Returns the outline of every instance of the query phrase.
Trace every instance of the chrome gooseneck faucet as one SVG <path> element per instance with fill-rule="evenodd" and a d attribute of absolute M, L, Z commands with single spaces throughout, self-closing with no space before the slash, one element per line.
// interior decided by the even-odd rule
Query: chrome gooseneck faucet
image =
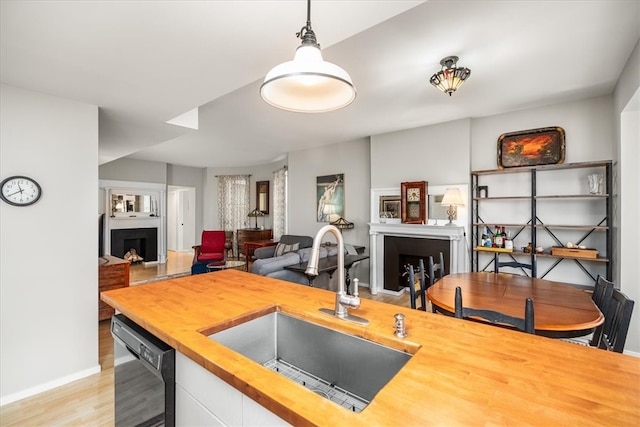
<path fill-rule="evenodd" d="M 360 300 L 357 294 L 357 281 L 354 285 L 356 288 L 353 296 L 347 294 L 345 283 L 344 256 L 344 243 L 342 235 L 338 228 L 332 225 L 324 225 L 318 232 L 314 240 L 306 271 L 307 275 L 314 276 L 318 276 L 319 251 L 322 237 L 328 232 L 332 233 L 337 240 L 338 250 L 338 263 L 337 267 L 338 275 L 338 290 L 336 294 L 335 305 L 335 310 L 320 308 L 321 312 L 333 315 L 341 319 L 353 321 L 365 325 L 369 323 L 367 319 L 361 318 L 357 316 L 350 315 L 347 310 L 347 306 L 357 309 L 360 305 Z"/>

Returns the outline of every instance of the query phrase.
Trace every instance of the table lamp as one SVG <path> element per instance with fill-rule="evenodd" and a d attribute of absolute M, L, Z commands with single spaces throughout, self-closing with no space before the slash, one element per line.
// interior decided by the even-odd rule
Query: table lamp
<path fill-rule="evenodd" d="M 449 221 L 446 225 L 449 226 L 454 226 L 457 225 L 453 223 L 453 219 L 457 217 L 457 206 L 464 206 L 464 202 L 461 195 L 460 190 L 456 188 L 447 188 L 442 199 L 441 204 L 444 206 L 448 206 L 447 213 Z"/>
<path fill-rule="evenodd" d="M 256 208 L 250 212 L 249 211 L 248 217 L 254 217 L 255 219 L 255 228 L 256 230 L 259 229 L 257 221 L 257 217 L 263 217 L 264 215 L 264 213 Z"/>
<path fill-rule="evenodd" d="M 354 223 L 348 221 L 342 217 L 341 217 L 336 220 L 337 221 L 330 222 L 330 225 L 332 225 L 336 227 L 342 232 L 342 230 L 347 229 L 353 229 L 354 227 Z"/>

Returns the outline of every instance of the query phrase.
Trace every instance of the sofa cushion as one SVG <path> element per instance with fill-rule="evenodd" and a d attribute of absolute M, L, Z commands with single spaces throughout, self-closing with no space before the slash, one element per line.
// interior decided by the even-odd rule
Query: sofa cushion
<path fill-rule="evenodd" d="M 253 255 L 255 259 L 259 259 L 270 258 L 274 256 L 274 254 L 276 246 L 268 246 L 266 247 L 256 248 Z"/>
<path fill-rule="evenodd" d="M 304 285 L 309 285 L 309 281 L 304 274 L 284 269 L 275 271 L 266 275 L 266 277 L 274 278 Z"/>
<path fill-rule="evenodd" d="M 275 250 L 274 255 L 276 257 L 281 256 L 286 253 L 296 251 L 299 249 L 299 242 L 295 242 L 297 243 L 290 244 L 278 243 Z"/>
<path fill-rule="evenodd" d="M 333 256 L 337 256 L 338 252 L 338 249 L 337 245 L 335 246 L 330 246 L 326 247 L 327 251 L 327 257 Z M 346 252 L 345 253 L 346 255 Z"/>
<path fill-rule="evenodd" d="M 300 262 L 307 262 L 309 259 L 312 249 L 312 248 L 299 249 L 298 254 L 300 258 Z M 324 247 L 320 247 L 319 252 L 319 258 L 324 258 L 328 256 L 327 253 L 327 249 Z"/>
<path fill-rule="evenodd" d="M 224 260 L 225 256 L 224 252 L 211 252 L 209 253 L 201 252 L 198 257 L 198 262 L 202 262 L 219 261 Z"/>
<path fill-rule="evenodd" d="M 279 240 L 280 243 L 286 244 L 290 244 L 299 243 L 299 249 L 310 247 L 313 245 L 313 238 L 309 236 L 291 235 L 282 235 Z"/>
<path fill-rule="evenodd" d="M 275 271 L 284 269 L 285 266 L 297 264 L 300 262 L 300 258 L 297 252 L 288 252 L 281 256 L 263 259 L 259 259 L 253 262 L 251 269 L 252 273 L 262 275 L 266 275 Z"/>

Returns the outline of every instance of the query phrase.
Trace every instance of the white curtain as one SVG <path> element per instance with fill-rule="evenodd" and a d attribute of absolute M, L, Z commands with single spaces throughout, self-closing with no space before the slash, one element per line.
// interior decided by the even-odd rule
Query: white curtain
<path fill-rule="evenodd" d="M 279 240 L 282 235 L 287 233 L 288 226 L 287 221 L 287 168 L 284 167 L 274 172 L 273 199 L 273 234 L 274 240 Z"/>
<path fill-rule="evenodd" d="M 247 219 L 247 215 L 250 211 L 250 175 L 227 175 L 223 176 L 218 176 L 218 207 L 219 225 L 220 229 L 228 231 L 234 231 L 234 252 L 238 254 L 237 245 L 237 236 L 236 230 L 240 228 L 245 228 Z"/>

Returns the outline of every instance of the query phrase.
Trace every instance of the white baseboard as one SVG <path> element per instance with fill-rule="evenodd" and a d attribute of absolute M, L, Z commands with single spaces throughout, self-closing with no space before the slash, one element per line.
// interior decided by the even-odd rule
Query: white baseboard
<path fill-rule="evenodd" d="M 405 291 L 406 288 L 402 287 L 399 291 L 394 291 L 386 289 L 383 288 L 378 290 L 378 293 L 388 294 L 389 295 L 398 296 L 402 295 Z"/>
<path fill-rule="evenodd" d="M 65 385 L 100 372 L 101 370 L 100 364 L 93 367 L 72 374 L 26 389 L 22 391 L 5 396 L 0 397 L 0 406 L 15 402 L 55 388 L 61 386 Z"/>

